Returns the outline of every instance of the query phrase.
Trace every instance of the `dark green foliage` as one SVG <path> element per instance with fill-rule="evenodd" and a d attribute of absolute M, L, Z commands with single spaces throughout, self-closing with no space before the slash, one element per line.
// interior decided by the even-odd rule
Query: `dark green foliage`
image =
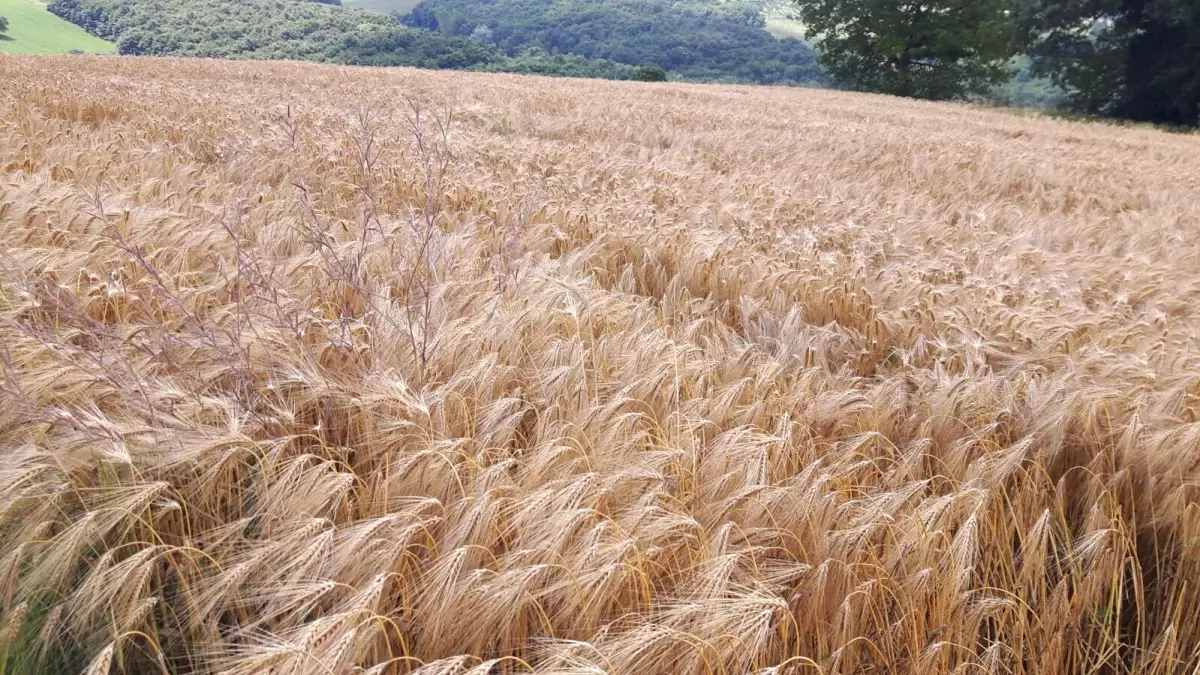
<path fill-rule="evenodd" d="M 577 55 L 565 54 L 552 55 L 540 48 L 530 48 L 513 57 L 506 57 L 499 61 L 471 69 L 489 72 L 503 72 L 564 77 L 628 80 L 636 79 L 638 68 L 600 59 L 588 59 Z"/>
<path fill-rule="evenodd" d="M 321 3 L 283 0 L 51 0 L 49 10 L 97 35 L 116 42 L 120 54 L 307 60 L 363 65 L 463 68 L 488 64 L 502 59 L 498 52 L 474 41 L 404 29 L 390 16 Z"/>
<path fill-rule="evenodd" d="M 7 18 L 3 16 L 0 16 L 0 33 L 4 33 L 8 30 L 9 23 Z"/>
<path fill-rule="evenodd" d="M 765 31 L 765 23 L 758 9 L 734 2 L 727 5 L 682 2 L 678 0 L 429 0 L 424 0 L 405 20 L 409 25 L 459 36 L 473 36 L 514 57 L 535 46 L 553 55 L 568 54 L 635 66 L 654 66 L 685 79 L 766 83 L 796 83 L 817 81 L 821 76 L 814 52 L 795 39 L 777 40 Z"/>
<path fill-rule="evenodd" d="M 497 51 L 480 43 L 465 38 L 448 38 L 422 31 L 393 29 L 386 31 L 367 32 L 349 35 L 343 39 L 340 45 L 326 54 L 330 61 L 352 65 L 393 66 L 413 66 L 426 68 L 465 69 L 475 68 L 506 61 Z"/>
<path fill-rule="evenodd" d="M 800 17 L 810 35 L 817 41 L 822 64 L 835 80 L 849 88 L 930 99 L 952 99 L 984 94 L 1008 77 L 1009 41 L 1005 12 L 1007 0 L 934 0 L 918 3 L 901 0 L 798 0 Z"/>
<path fill-rule="evenodd" d="M 115 41 L 121 54 L 144 55 L 307 60 L 354 65 L 423 67 L 630 80 L 639 72 L 634 66 L 568 54 L 552 55 L 541 49 L 527 49 L 509 58 L 481 40 L 404 27 L 387 15 L 303 0 L 66 0 L 52 0 L 49 6 L 53 12 L 99 36 Z"/>
<path fill-rule="evenodd" d="M 657 66 L 643 66 L 637 68 L 632 76 L 634 80 L 650 82 L 662 82 L 667 81 L 667 74 L 663 69 Z"/>
<path fill-rule="evenodd" d="M 1014 19 L 1020 38 L 1034 60 L 1034 73 L 1046 74 L 1067 91 L 1070 107 L 1078 112 L 1182 126 L 1200 126 L 1200 3 L 1195 0 L 1019 0 Z"/>

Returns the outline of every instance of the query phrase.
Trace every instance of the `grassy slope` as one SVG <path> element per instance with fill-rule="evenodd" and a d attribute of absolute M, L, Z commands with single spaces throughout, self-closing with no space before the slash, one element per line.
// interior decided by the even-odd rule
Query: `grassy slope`
<path fill-rule="evenodd" d="M 0 38 L 0 52 L 26 54 L 61 54 L 76 50 L 91 53 L 111 53 L 116 50 L 113 44 L 88 34 L 83 29 L 52 14 L 40 3 L 29 0 L 0 0 L 0 15 L 8 18 L 10 25 L 6 35 Z"/>

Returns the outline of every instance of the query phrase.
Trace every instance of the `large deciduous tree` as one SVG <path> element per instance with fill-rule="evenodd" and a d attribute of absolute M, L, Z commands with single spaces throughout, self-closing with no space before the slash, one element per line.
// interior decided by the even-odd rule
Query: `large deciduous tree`
<path fill-rule="evenodd" d="M 1006 0 L 798 0 L 800 17 L 810 38 L 816 43 L 824 69 L 842 84 L 855 89 L 930 99 L 953 99 L 986 92 L 1009 76 L 1008 62 L 1011 55 Z"/>
<path fill-rule="evenodd" d="M 1018 0 L 1013 19 L 1019 38 L 1034 61 L 1034 72 L 1049 76 L 1068 93 L 1069 105 L 1080 112 L 1186 126 L 1200 125 L 1200 3 L 1195 0 Z"/>

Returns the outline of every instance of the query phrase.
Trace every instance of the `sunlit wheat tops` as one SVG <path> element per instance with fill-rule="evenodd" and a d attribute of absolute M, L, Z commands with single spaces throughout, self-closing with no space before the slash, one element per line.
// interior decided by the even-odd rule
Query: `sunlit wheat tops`
<path fill-rule="evenodd" d="M 788 673 L 1197 673 L 1200 655 L 1200 138 L 833 92 L 600 82 L 260 63 L 0 57 L 0 671 L 7 673 Z"/>

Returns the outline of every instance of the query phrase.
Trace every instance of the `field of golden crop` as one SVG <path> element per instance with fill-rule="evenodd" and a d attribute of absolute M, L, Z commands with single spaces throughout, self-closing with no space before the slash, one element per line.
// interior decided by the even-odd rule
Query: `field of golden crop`
<path fill-rule="evenodd" d="M 1200 137 L 1050 120 L 956 106 L 811 90 L 622 83 L 306 65 L 94 58 L 0 58 L 0 673 L 611 673 L 1186 674 L 1200 670 Z"/>

